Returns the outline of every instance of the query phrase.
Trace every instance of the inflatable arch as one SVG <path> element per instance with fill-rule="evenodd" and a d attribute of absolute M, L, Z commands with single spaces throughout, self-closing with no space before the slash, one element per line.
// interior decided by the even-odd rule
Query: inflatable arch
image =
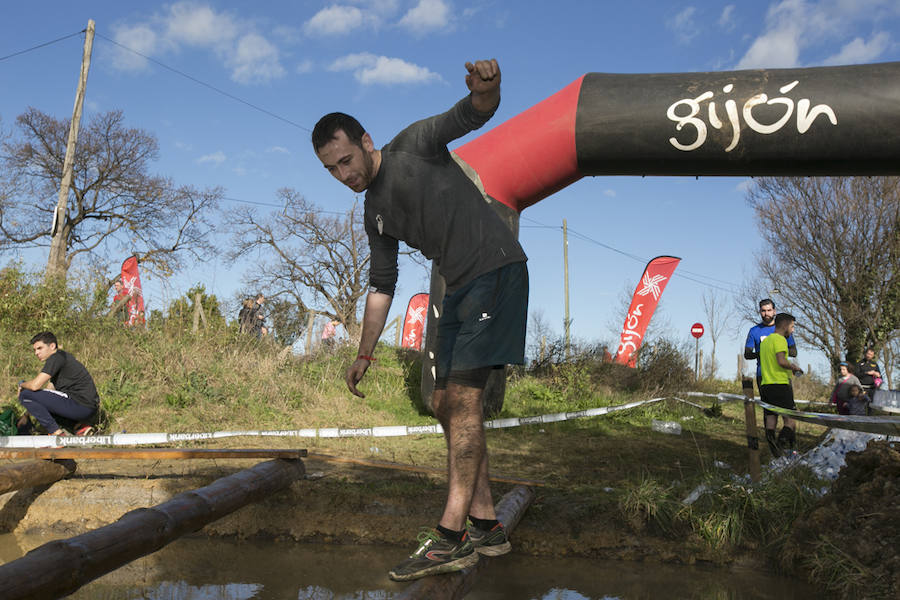
<path fill-rule="evenodd" d="M 852 66 L 665 74 L 586 74 L 548 98 L 457 149 L 453 155 L 495 209 L 515 231 L 519 212 L 585 176 L 610 175 L 668 176 L 731 176 L 900 175 L 900 62 Z M 443 281 L 433 268 L 422 380 L 423 399 L 430 409 L 434 340 L 444 290 Z M 485 393 L 485 406 L 499 409 L 505 386 L 490 381 Z"/>

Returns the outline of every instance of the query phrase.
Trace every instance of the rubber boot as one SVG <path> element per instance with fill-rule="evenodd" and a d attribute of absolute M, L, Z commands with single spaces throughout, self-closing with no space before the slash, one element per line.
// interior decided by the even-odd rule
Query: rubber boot
<path fill-rule="evenodd" d="M 776 440 L 776 433 L 775 429 L 770 429 L 766 428 L 765 431 L 766 435 L 766 439 L 770 448 L 773 457 L 778 458 L 782 455 L 781 450 Z"/>
<path fill-rule="evenodd" d="M 789 449 L 794 452 L 796 445 L 796 438 L 794 429 L 786 426 L 784 426 L 781 430 L 778 436 L 778 444 L 780 447 Z"/>

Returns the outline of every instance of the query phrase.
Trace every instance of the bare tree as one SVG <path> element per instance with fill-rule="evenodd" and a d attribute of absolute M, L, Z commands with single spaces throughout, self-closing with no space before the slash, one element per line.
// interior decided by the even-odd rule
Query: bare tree
<path fill-rule="evenodd" d="M 312 309 L 340 322 L 354 336 L 359 328 L 357 309 L 360 298 L 367 292 L 368 280 L 369 246 L 362 222 L 362 212 L 356 205 L 343 216 L 325 214 L 292 189 L 283 189 L 278 192 L 279 199 L 285 206 L 284 211 L 260 215 L 253 207 L 241 207 L 230 212 L 226 219 L 234 231 L 234 246 L 228 257 L 233 261 L 256 253 L 260 257 L 245 279 L 250 287 L 265 290 L 274 298 L 291 298 L 303 314 Z"/>
<path fill-rule="evenodd" d="M 857 360 L 866 344 L 881 348 L 900 328 L 900 179 L 894 177 L 759 178 L 748 196 L 766 247 L 758 258 L 760 278 L 778 290 L 798 320 L 797 334 L 801 340 L 821 350 L 836 368 L 841 359 Z"/>
<path fill-rule="evenodd" d="M 106 262 L 113 253 L 137 256 L 143 268 L 161 274 L 169 274 L 183 267 L 185 257 L 202 258 L 212 250 L 208 235 L 211 230 L 210 213 L 216 208 L 223 191 L 218 188 L 199 190 L 186 186 L 175 187 L 170 179 L 149 174 L 150 163 L 159 156 L 156 138 L 143 130 L 124 127 L 122 111 L 111 111 L 94 116 L 81 132 L 76 149 L 68 208 L 62 232 L 66 250 L 63 264 L 53 265 L 52 271 L 65 274 L 76 258 Z M 2 159 L 3 177 L 11 191 L 0 195 L 0 251 L 15 248 L 50 246 L 53 219 L 66 150 L 69 121 L 56 119 L 32 107 L 15 120 L 21 137 L 4 142 Z"/>
<path fill-rule="evenodd" d="M 716 378 L 718 366 L 717 358 L 717 342 L 723 331 L 730 326 L 734 313 L 728 308 L 728 302 L 720 293 L 705 291 L 702 296 L 705 317 L 706 321 L 705 328 L 711 342 L 712 348 L 709 358 L 704 364 L 705 377 Z"/>

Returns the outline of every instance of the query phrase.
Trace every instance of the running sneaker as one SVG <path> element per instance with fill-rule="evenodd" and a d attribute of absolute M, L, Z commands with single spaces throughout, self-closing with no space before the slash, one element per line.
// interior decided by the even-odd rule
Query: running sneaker
<path fill-rule="evenodd" d="M 417 540 L 420 544 L 416 551 L 389 572 L 389 577 L 396 581 L 408 581 L 430 575 L 461 570 L 477 563 L 479 556 L 469 538 L 468 533 L 464 533 L 462 541 L 458 542 L 448 539 L 435 529 L 425 528 L 417 535 Z"/>
<path fill-rule="evenodd" d="M 88 436 L 93 434 L 94 430 L 91 425 L 82 423 L 78 423 L 75 427 L 75 436 Z"/>
<path fill-rule="evenodd" d="M 495 526 L 488 531 L 483 530 L 474 525 L 471 521 L 467 520 L 467 532 L 478 554 L 486 556 L 499 556 L 511 552 L 511 546 L 505 529 L 502 524 L 498 522 Z"/>

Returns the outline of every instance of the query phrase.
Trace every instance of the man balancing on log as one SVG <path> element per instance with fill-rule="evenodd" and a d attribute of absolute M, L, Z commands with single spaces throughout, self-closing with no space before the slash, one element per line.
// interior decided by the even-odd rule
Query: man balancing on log
<path fill-rule="evenodd" d="M 31 416 L 35 417 L 42 427 L 51 435 L 69 435 L 57 422 L 56 417 L 60 417 L 74 423 L 73 431 L 77 436 L 90 435 L 93 431 L 90 423 L 96 416 L 99 405 L 99 396 L 92 377 L 85 367 L 71 354 L 59 348 L 56 336 L 52 332 L 46 331 L 34 336 L 30 342 L 38 359 L 44 363 L 42 370 L 32 380 L 19 382 L 18 400 Z M 53 383 L 53 389 L 42 389 L 49 383 Z M 20 425 L 27 425 L 28 415 Z"/>
<path fill-rule="evenodd" d="M 477 563 L 479 554 L 496 557 L 511 550 L 504 526 L 497 521 L 490 490 L 481 396 L 492 369 L 523 363 L 528 289 L 527 259 L 515 236 L 488 205 L 482 194 L 451 156 L 446 144 L 484 125 L 493 115 L 500 101 L 500 69 L 495 59 L 466 63 L 466 84 L 471 93 L 446 112 L 412 124 L 381 149 L 376 149 L 371 137 L 354 117 L 341 113 L 326 114 L 313 129 L 312 142 L 319 159 L 334 177 L 357 193 L 365 191 L 364 224 L 370 243 L 370 286 L 366 301 L 358 356 L 346 371 L 345 380 L 353 395 L 364 397 L 357 387 L 370 365 L 390 308 L 398 275 L 397 258 L 400 239 L 434 261 L 447 286 L 438 328 L 433 408 L 442 426 L 448 449 L 448 498 L 437 528 L 423 530 L 418 537 L 419 547 L 388 574 L 394 580 L 405 581 L 437 573 L 459 570 Z"/>

